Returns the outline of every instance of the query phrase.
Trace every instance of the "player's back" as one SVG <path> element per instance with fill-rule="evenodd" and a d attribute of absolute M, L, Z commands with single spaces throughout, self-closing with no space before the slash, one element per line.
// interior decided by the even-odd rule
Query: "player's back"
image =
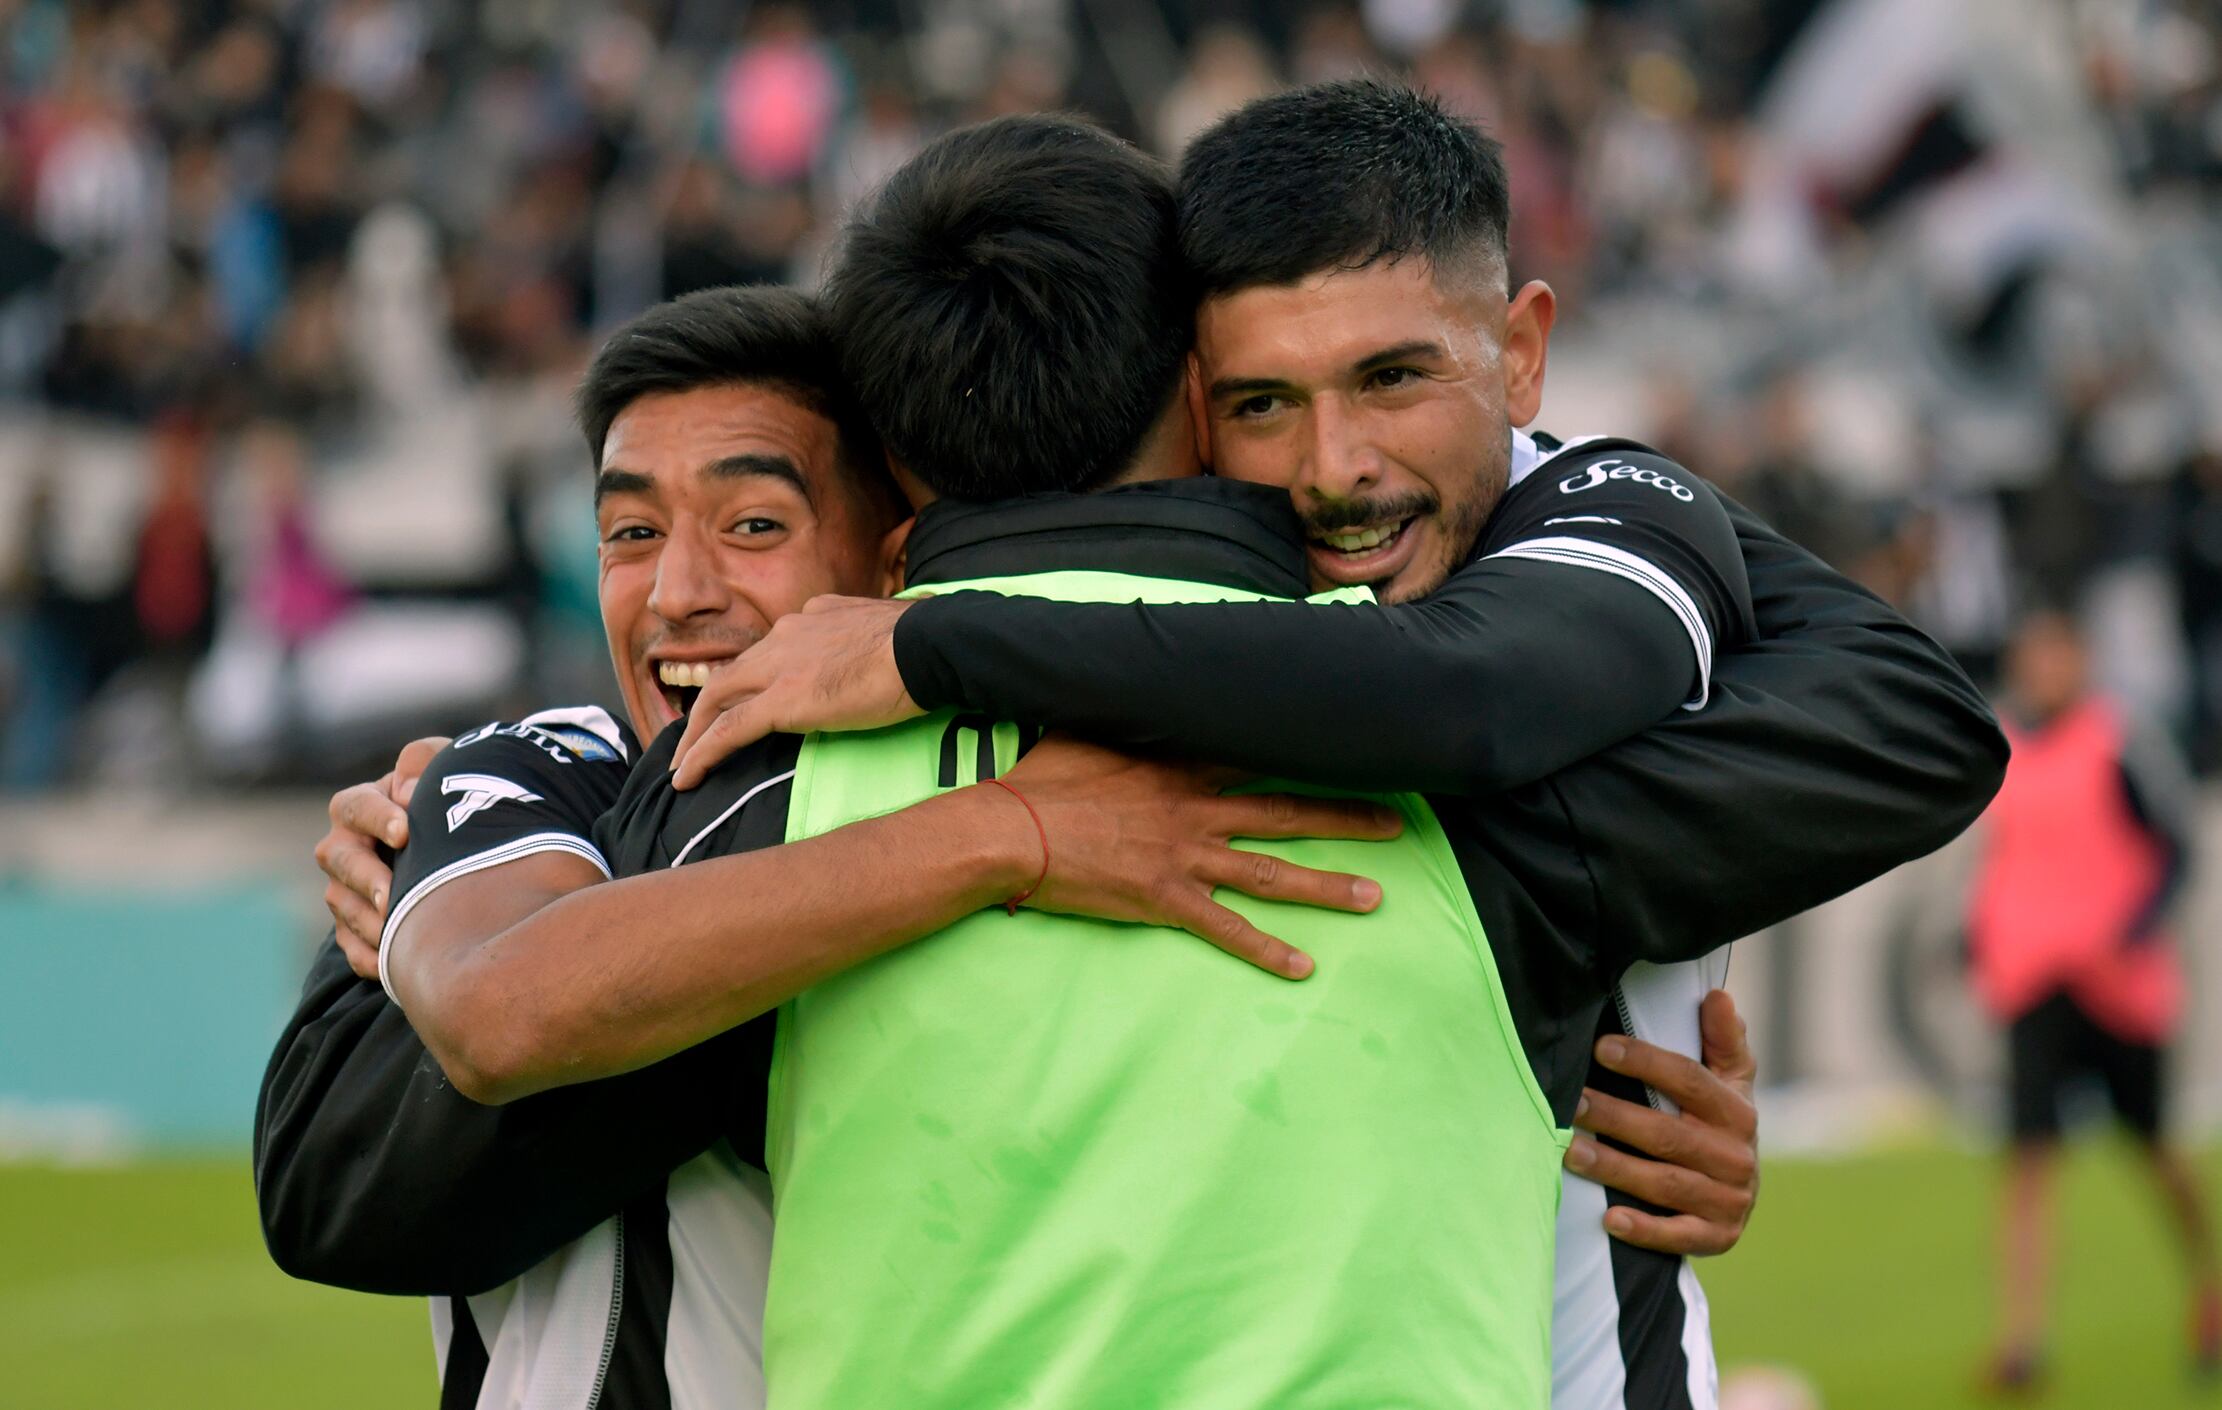
<path fill-rule="evenodd" d="M 1261 843 L 1294 863 L 1373 876 L 1386 898 L 1369 917 L 1234 900 L 1238 909 L 1319 959 L 1314 977 L 1293 985 L 1174 932 L 1037 913 L 983 913 L 808 991 L 781 1011 L 768 1140 L 779 1217 L 765 1343 L 772 1403 L 794 1407 L 1186 1404 L 1543 1406 L 1548 1396 L 1551 1251 L 1561 1143 L 1507 1012 L 1487 943 L 1449 846 L 1423 801 L 1395 796 L 1407 829 L 1396 843 Z M 811 739 L 798 762 L 788 836 L 813 835 L 1009 768 L 1020 750 L 1016 727 L 939 715 L 870 734 Z M 998 581 L 997 590 L 1067 597 L 1201 601 L 1241 593 L 1121 575 L 1061 573 Z"/>

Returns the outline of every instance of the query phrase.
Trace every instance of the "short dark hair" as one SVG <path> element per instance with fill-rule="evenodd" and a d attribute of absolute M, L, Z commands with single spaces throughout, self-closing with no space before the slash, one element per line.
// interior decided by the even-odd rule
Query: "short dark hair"
<path fill-rule="evenodd" d="M 970 500 L 1099 488 L 1125 470 L 1178 389 L 1193 331 L 1193 300 L 1178 262 L 1171 174 L 1162 163 L 1090 123 L 1067 116 L 1022 114 L 947 133 L 898 170 L 848 222 L 824 294 L 847 373 L 890 452 L 938 495 Z"/>
<path fill-rule="evenodd" d="M 891 496 L 895 494 L 870 424 L 858 411 L 838 359 L 822 309 L 811 296 L 784 286 L 750 286 L 705 289 L 652 307 L 612 333 L 595 356 L 575 393 L 576 416 L 596 465 L 600 466 L 610 426 L 627 407 L 643 396 L 727 385 L 763 385 L 832 420 L 839 431 L 843 461 L 850 471 Z"/>
<path fill-rule="evenodd" d="M 1427 95 L 1399 82 L 1363 78 L 1311 85 L 1251 102 L 1195 138 L 1180 167 L 1178 207 L 1181 249 L 1199 298 L 1294 283 L 1321 270 L 1360 268 L 1417 254 L 1441 268 L 1482 255 L 1505 256 L 1509 211 L 1508 183 L 1501 145 Z"/>

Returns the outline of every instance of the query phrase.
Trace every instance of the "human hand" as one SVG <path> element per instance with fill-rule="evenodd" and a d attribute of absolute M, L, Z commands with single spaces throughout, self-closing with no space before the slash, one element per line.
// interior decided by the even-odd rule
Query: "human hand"
<path fill-rule="evenodd" d="M 335 925 L 336 938 L 354 973 L 365 980 L 378 977 L 378 952 L 393 873 L 376 848 L 381 844 L 396 849 L 406 845 L 408 832 L 407 806 L 428 763 L 449 741 L 443 737 L 425 737 L 411 742 L 401 751 L 394 769 L 377 781 L 354 785 L 335 793 L 327 806 L 331 827 L 314 849 L 318 866 L 328 877 L 324 899 Z"/>
<path fill-rule="evenodd" d="M 1025 904 L 1034 909 L 1180 928 L 1257 967 L 1292 980 L 1308 976 L 1313 960 L 1214 899 L 1214 888 L 1345 912 L 1371 912 L 1381 900 L 1381 887 L 1366 878 L 1302 867 L 1269 855 L 1232 848 L 1230 839 L 1319 838 L 1386 840 L 1400 835 L 1403 820 L 1394 810 L 1362 801 L 1279 794 L 1224 796 L 1241 775 L 1223 768 L 1142 759 L 1054 734 L 1040 742 L 1003 779 L 1035 809 L 1048 842 L 1049 870 Z"/>
<path fill-rule="evenodd" d="M 851 731 L 889 726 L 924 713 L 909 696 L 896 663 L 893 642 L 895 625 L 911 601 L 821 596 L 776 622 L 762 640 L 713 674 L 693 704 L 673 760 L 673 787 L 691 790 L 725 757 L 772 732 L 803 733 L 813 730 Z"/>
<path fill-rule="evenodd" d="M 1646 1042 L 1614 1036 L 1599 1039 L 1595 1057 L 1607 1069 L 1642 1081 L 1681 1108 L 1675 1115 L 1586 1088 L 1574 1119 L 1578 1128 L 1632 1147 L 1636 1155 L 1578 1133 L 1568 1150 L 1566 1165 L 1578 1174 L 1672 1212 L 1660 1215 L 1625 1206 L 1611 1207 L 1604 1222 L 1612 1235 L 1637 1246 L 1673 1254 L 1714 1255 L 1734 1247 L 1746 1226 L 1758 1193 L 1757 1114 L 1752 1094 L 1756 1070 L 1746 1028 L 1727 992 L 1715 989 L 1699 1006 L 1704 1064 Z"/>

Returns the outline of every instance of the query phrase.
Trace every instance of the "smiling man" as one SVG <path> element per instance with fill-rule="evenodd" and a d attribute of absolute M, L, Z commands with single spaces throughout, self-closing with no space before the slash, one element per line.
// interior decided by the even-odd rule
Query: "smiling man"
<path fill-rule="evenodd" d="M 1786 904 L 1793 910 L 1826 894 L 1837 878 L 1879 868 L 1950 833 L 1964 794 L 1980 790 L 1984 745 L 1980 704 L 1970 707 L 1934 650 L 1878 606 L 1841 587 L 1785 546 L 1773 551 L 1764 538 L 1745 535 L 1743 546 L 1774 570 L 1775 593 L 1828 603 L 1782 628 L 1776 654 L 1749 662 L 1733 652 L 1720 663 L 1724 676 L 1711 707 L 1686 713 L 1653 731 L 1659 739 L 1635 744 L 1558 777 L 1546 788 L 1460 803 L 1452 797 L 1437 800 L 1438 809 L 1464 810 L 1452 841 L 1460 864 L 1505 884 L 1493 889 L 1487 926 L 1498 966 L 1516 980 L 1515 1019 L 1526 1034 L 1529 1062 L 1547 1069 L 1555 1106 L 1572 1107 L 1586 1064 L 1586 1049 L 1604 990 L 1581 955 L 1592 946 L 1610 946 L 1612 953 L 1686 954 L 1741 932 L 1728 927 Z M 885 426 L 901 425 L 904 415 L 942 418 L 932 433 L 945 447 L 952 438 L 968 448 L 944 459 L 961 464 L 1037 444 L 1051 472 L 1089 476 L 1086 467 L 1047 452 L 1062 428 L 1096 416 L 1101 396 L 1070 397 L 1071 380 L 1050 383 L 1067 389 L 1068 418 L 1052 415 L 1049 402 L 1031 406 L 1037 420 L 1015 435 L 1007 419 L 1030 411 L 1026 398 L 974 411 L 966 389 L 993 399 L 1030 385 L 1044 356 L 1026 341 L 1043 333 L 1021 329 L 1022 336 L 968 343 L 977 357 L 985 347 L 1006 349 L 990 375 L 944 380 L 974 370 L 939 356 L 864 382 L 875 387 L 874 405 Z M 627 913 L 621 897 L 631 885 L 680 881 L 683 872 L 602 889 L 608 895 L 582 904 L 608 906 L 605 923 L 550 949 L 547 967 L 529 966 L 514 994 L 544 999 L 553 983 L 591 1008 L 597 1001 L 607 1042 L 577 1028 L 530 1060 L 535 1084 L 550 1080 L 549 1051 L 570 1052 L 574 1038 L 596 1044 L 583 1070 L 614 1061 L 628 1043 L 653 1050 L 690 1024 L 717 1024 L 717 1014 L 698 1009 L 669 1031 L 643 1026 L 644 1011 L 679 997 L 665 980 L 690 981 L 712 993 L 724 992 L 700 967 L 656 965 L 664 980 L 645 974 L 649 954 L 668 962 L 687 946 L 671 926 L 654 926 L 640 966 L 624 965 L 620 985 L 609 985 L 607 941 Z M 1347 714 L 1320 725 L 1319 711 L 1354 698 L 1347 693 L 1327 702 L 1254 692 L 1210 728 L 1280 735 L 1294 714 L 1311 723 L 1306 770 L 1354 771 L 1353 754 L 1391 758 L 1393 768 L 1418 773 L 1447 768 L 1437 744 L 1448 733 L 1456 739 L 1448 775 L 1472 782 L 1460 769 L 1499 752 L 1513 769 L 1533 755 L 1482 738 L 1498 727 L 1510 733 L 1547 727 L 1516 702 L 1529 683 L 1507 673 L 1501 693 L 1471 698 L 1506 702 L 1502 721 L 1478 709 L 1463 719 L 1443 705 L 1467 697 L 1458 691 L 1438 696 L 1419 736 L 1383 741 Z M 1499 580 L 1474 603 L 1444 611 L 1378 614 L 1396 623 L 1419 668 L 1442 686 L 1471 687 L 1485 678 L 1438 637 L 1526 610 L 1548 615 L 1549 602 L 1516 594 Z M 1620 581 L 1633 617 L 1655 644 L 1622 662 L 1655 664 L 1667 681 L 1654 708 L 1670 716 L 1697 691 L 1709 661 L 1681 619 L 1651 586 Z M 765 817 L 765 789 L 780 787 L 777 770 L 726 795 L 703 798 L 698 821 L 666 832 L 667 860 L 743 844 L 751 819 Z M 1855 817 L 1866 829 L 1822 845 L 1794 815 L 1811 806 L 1770 771 L 1782 757 L 1803 758 L 1842 789 L 1843 816 Z M 913 575 L 943 573 L 977 556 L 981 532 L 964 528 L 966 516 L 951 510 L 931 535 L 922 530 L 910 545 Z M 1428 535 L 1417 525 L 1456 497 L 1405 482 L 1390 490 L 1411 497 L 1392 514 L 1352 515 L 1323 527 L 1337 535 L 1354 525 L 1381 530 L 1394 527 L 1417 548 Z M 1159 680 L 1154 664 L 1143 667 L 1141 690 L 1186 688 L 1209 695 L 1219 690 L 1213 671 L 1249 672 L 1253 682 L 1272 659 L 1254 642 L 1182 683 Z M 1886 702 L 1940 736 L 1928 750 L 1891 747 L 1869 737 L 1876 707 Z M 1356 609 L 1263 606 L 1234 618 L 1236 626 L 1269 634 L 1275 628 L 1261 613 L 1304 618 L 1315 628 L 1332 634 Z M 1314 648 L 1343 679 L 1380 671 L 1379 685 L 1404 666 L 1393 656 L 1334 656 L 1317 645 L 1332 635 L 1314 637 Z M 972 193 L 987 206 L 987 227 L 1016 213 L 1007 192 L 1050 190 L 1029 170 L 1027 181 L 1007 189 L 992 182 Z M 1312 370 L 1301 366 L 1265 368 L 1250 380 L 1266 381 L 1292 402 L 1304 399 Z M 1403 373 L 1376 363 L 1354 382 L 1360 396 L 1403 391 Z M 1576 564 L 1506 558 L 1488 572 L 1552 570 L 1562 583 L 1595 570 Z M 1736 569 L 1718 555 L 1717 521 L 1698 520 L 1697 537 L 1713 531 L 1704 569 L 1733 590 Z M 1672 492 L 1690 487 L 1660 467 L 1635 466 L 1652 477 L 1638 484 L 1679 506 L 1690 505 Z M 1153 465 L 1180 464 L 1174 422 L 1160 418 L 1149 423 L 1164 443 L 1153 452 Z M 1146 634 L 1150 615 L 1127 608 L 1072 608 L 1075 613 L 1108 612 L 1109 630 L 1128 632 L 1139 617 Z M 1139 554 L 1148 538 L 1111 536 L 1092 540 L 1095 554 Z M 1221 608 L 1155 608 L 1156 613 L 1177 624 L 1193 615 L 1215 632 Z M 1779 826 L 1787 846 L 1754 852 L 1738 840 Z M 1400 719 L 1428 714 L 1402 698 L 1376 701 L 1377 713 Z M 1118 493 L 1101 498 L 1097 511 L 1123 513 L 1147 499 Z M 1650 903 L 1686 880 L 1692 889 L 1670 913 Z M 1055 651 L 1074 640 L 1053 626 L 1051 637 L 1026 649 Z M 1065 298 L 1076 285 L 1067 277 L 1052 280 L 1037 293 Z M 1124 674 L 1135 664 L 1104 659 L 1077 667 Z M 867 315 L 855 323 L 860 334 L 877 338 L 888 325 Z M 1836 658 L 1838 676 L 1819 680 L 1812 664 Z M 1738 782 L 1768 775 L 1769 789 L 1746 795 Z M 1191 497 L 1237 503 L 1224 488 L 1199 490 Z M 581 917 L 580 902 L 569 899 L 546 910 Z M 1639 1211 L 1624 1209 L 1615 1212 L 1630 1230 L 1641 1228 Z M 1707 584 L 1674 581 L 1696 603 Z M 1605 471 L 1599 490 L 1637 478 Z M 1308 659 L 1289 663 L 1300 679 L 1317 673 Z M 902 1178 L 911 1167 L 897 1160 L 884 1167 L 892 1178 Z M 1520 374 L 1523 382 L 1540 384 L 1540 361 Z M 1719 636 L 1730 617 L 1713 615 L 1704 624 Z M 1311 424 L 1336 427 L 1337 404 Z M 1447 491 L 1460 488 L 1447 467 L 1436 477 Z M 1177 311 L 1165 321 L 1186 346 Z M 716 940 L 705 931 L 695 938 L 715 956 Z M 1082 250 L 1101 236 L 1092 226 L 1078 242 Z M 1361 556 L 1369 547 L 1361 542 L 1335 552 Z M 1685 1020 L 1695 1012 L 1694 993 L 1680 1007 Z M 522 1208 L 512 1211 L 513 1222 L 539 1219 Z M 1535 746 L 1543 752 L 1568 747 L 1562 739 Z M 1550 975 L 1566 976 L 1565 992 L 1554 992 Z M 1248 408 L 1270 416 L 1284 409 L 1275 404 Z M 1311 504 L 1300 496 L 1298 506 L 1319 526 Z M 1018 767 L 1029 770 L 1044 753 L 1038 749 Z M 1657 838 L 1626 836 L 1628 829 L 1650 829 Z M 1504 481 L 1518 473 L 1507 450 Z M 1786 706 L 1794 685 L 1803 691 L 1795 707 Z M 1598 585 L 1616 585 L 1612 574 L 1595 574 Z M 1069 660 L 1051 668 L 1052 675 L 1075 669 Z M 1598 1151 L 1599 1171 L 1609 1169 L 1608 1152 Z M 1257 710 L 1260 699 L 1274 699 L 1274 711 Z M 1159 392 L 1169 401 L 1173 390 L 1170 376 Z M 567 964 L 580 972 L 566 976 L 551 972 Z M 1583 984 L 1592 985 L 1585 1000 L 1572 998 Z M 1093 709 L 1093 702 L 1071 701 L 1067 708 Z M 1042 604 L 995 603 L 996 610 Z M 1731 689 L 1727 672 L 1746 673 Z M 1392 570 L 1384 583 L 1401 594 Z M 1456 444 L 1436 439 L 1442 450 L 1456 452 Z M 911 1134 L 897 1122 L 889 1136 Z M 1103 357 L 1101 348 L 1089 343 L 1090 356 Z M 1252 499 L 1249 513 L 1266 512 Z M 864 1288 L 876 1298 L 889 1290 Z M 1538 901 L 1553 917 L 1538 915 Z M 1769 694 L 1781 688 L 1782 704 Z"/>
<path fill-rule="evenodd" d="M 1192 391 L 1199 437 L 1219 474 L 1287 488 L 1303 520 L 1314 586 L 1367 584 L 1397 609 L 1319 613 L 1269 605 L 1087 606 L 964 593 L 916 603 L 817 603 L 712 682 L 679 749 L 678 782 L 693 785 L 725 751 L 766 731 L 876 727 L 936 707 L 1049 723 L 1117 743 L 1182 750 L 1323 783 L 1424 788 L 1463 848 L 1505 857 L 1531 879 L 1569 863 L 1591 899 L 1558 939 L 1567 948 L 1682 961 L 1824 900 L 1957 834 L 1996 789 L 2005 750 L 1990 711 L 1948 657 L 1895 615 L 1674 464 L 1629 441 L 1558 442 L 1516 431 L 1538 414 L 1555 300 L 1545 285 L 1507 286 L 1506 181 L 1494 144 L 1423 96 L 1390 83 L 1354 82 L 1310 88 L 1253 103 L 1197 140 L 1181 171 L 1181 249 L 1202 295 Z M 1570 1179 L 1560 1219 L 1557 1402 L 1566 1407 L 1707 1404 L 1713 1395 L 1707 1309 L 1681 1253 L 1719 1251 L 1719 1227 Z M 1540 963 L 1510 990 L 1546 1089 L 1579 1073 L 1591 1038 L 1630 1032 L 1697 1052 L 1696 1006 L 1719 960 L 1607 972 L 1609 1004 Z M 1619 1137 L 1648 1129 L 1658 1094 L 1597 1068 L 1584 1120 Z M 1740 1226 L 1733 1164 L 1709 1188 L 1684 1176 L 1634 1187 Z M 1622 1174 L 1616 1147 L 1577 1140 L 1573 1162 L 1594 1173 Z M 859 380 L 877 414 L 928 390 Z M 1644 1238 L 1651 1251 L 1602 1237 L 1605 1227 Z M 1701 861 L 1692 839 L 1725 849 Z"/>

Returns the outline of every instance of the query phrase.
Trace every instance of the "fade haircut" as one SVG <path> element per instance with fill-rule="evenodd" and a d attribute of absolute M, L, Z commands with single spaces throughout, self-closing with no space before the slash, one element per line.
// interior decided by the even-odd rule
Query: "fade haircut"
<path fill-rule="evenodd" d="M 908 514 L 886 470 L 878 442 L 842 374 L 822 309 L 808 294 L 777 286 L 707 288 L 654 306 L 611 334 L 597 353 L 576 391 L 575 412 L 596 466 L 600 467 L 609 429 L 626 408 L 644 396 L 718 386 L 750 385 L 767 388 L 832 421 L 838 430 L 841 464 L 866 501 Z"/>
<path fill-rule="evenodd" d="M 1365 78 L 1312 85 L 1253 101 L 1196 138 L 1181 164 L 1178 201 L 1181 248 L 1200 299 L 1252 288 L 1290 285 L 1323 270 L 1354 270 L 1419 254 L 1437 269 L 1496 270 L 1507 254 L 1508 182 L 1500 144 L 1423 93 L 1401 83 Z"/>
<path fill-rule="evenodd" d="M 1100 488 L 1126 469 L 1178 389 L 1193 331 L 1193 299 L 1178 262 L 1171 174 L 1163 164 L 1093 125 L 1067 115 L 1022 115 L 993 120 L 944 135 L 899 169 L 849 221 L 824 293 L 846 372 L 891 454 L 938 495 L 967 500 Z"/>

